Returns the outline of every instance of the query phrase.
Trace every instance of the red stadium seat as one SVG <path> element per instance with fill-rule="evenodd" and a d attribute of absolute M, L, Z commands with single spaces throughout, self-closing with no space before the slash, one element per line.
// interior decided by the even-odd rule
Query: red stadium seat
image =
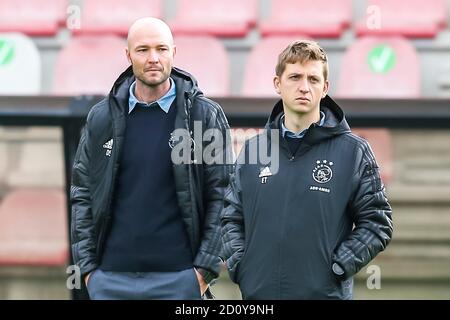
<path fill-rule="evenodd" d="M 365 37 L 358 40 L 351 46 L 345 54 L 341 65 L 340 76 L 336 95 L 340 97 L 357 98 L 417 98 L 421 96 L 420 66 L 419 59 L 415 49 L 409 41 L 399 37 Z"/>
<path fill-rule="evenodd" d="M 217 36 L 232 37 L 244 37 L 256 23 L 257 17 L 257 0 L 233 0 L 221 1 L 199 0 L 178 0 L 177 11 L 176 17 L 169 23 L 174 34 L 204 35 L 205 34 Z"/>
<path fill-rule="evenodd" d="M 447 25 L 447 0 L 430 0 L 425 3 L 421 0 L 368 0 L 368 8 L 372 6 L 379 9 L 380 17 L 380 24 L 378 28 L 373 24 L 376 14 L 370 10 L 364 21 L 357 24 L 356 29 L 357 35 L 381 35 L 385 36 L 394 35 L 400 35 L 408 37 L 422 37 L 426 38 L 435 37 L 440 30 Z"/>
<path fill-rule="evenodd" d="M 248 56 L 246 63 L 244 74 L 243 86 L 241 94 L 244 96 L 253 97 L 272 97 L 277 96 L 273 84 L 273 79 L 275 75 L 275 69 L 278 59 L 278 54 L 294 40 L 299 39 L 309 39 L 305 36 L 299 35 L 295 37 L 271 37 L 265 38 L 255 45 Z"/>
<path fill-rule="evenodd" d="M 198 81 L 200 89 L 208 96 L 226 96 L 230 95 L 229 69 L 229 59 L 226 50 L 220 40 L 207 36 L 179 36 L 174 39 L 177 50 L 175 57 L 174 65 L 193 74 Z"/>
<path fill-rule="evenodd" d="M 0 205 L 0 265 L 29 265 L 50 266 L 63 265 L 67 262 L 69 254 L 69 248 L 67 231 L 68 227 L 66 215 L 66 198 L 62 190 L 24 189 L 18 189 L 6 195 Z"/>
<path fill-rule="evenodd" d="M 56 63 L 53 85 L 53 94 L 70 95 L 93 94 L 105 95 L 109 92 L 116 78 L 126 69 L 129 64 L 126 58 L 125 50 L 126 44 L 123 39 L 113 36 L 96 37 L 80 36 L 72 39 L 68 44 L 60 53 Z"/>
<path fill-rule="evenodd" d="M 23 0 L 19 1 L 15 0 L 0 0 L 0 32 L 21 32 L 29 35 L 38 36 L 50 36 L 55 35 L 58 31 L 59 25 L 65 21 L 67 1 L 63 0 L 56 1 L 54 0 Z"/>
<path fill-rule="evenodd" d="M 394 163 L 392 151 L 393 147 L 392 137 L 388 129 L 374 128 L 352 128 L 352 132 L 357 135 L 367 140 L 370 144 L 378 164 L 380 168 L 380 174 L 384 183 L 387 184 L 391 181 L 393 177 Z"/>
<path fill-rule="evenodd" d="M 158 18 L 162 18 L 162 0 L 140 1 L 142 0 L 84 0 L 82 10 L 81 29 L 74 29 L 74 34 L 105 34 L 109 33 L 116 34 L 123 36 L 127 35 L 128 30 L 132 23 L 139 18 L 150 16 Z"/>
<path fill-rule="evenodd" d="M 349 26 L 351 19 L 351 0 L 272 0 L 272 6 L 269 18 L 261 23 L 259 28 L 263 36 L 274 35 L 286 35 L 305 34 L 314 37 L 324 37 L 335 38 L 340 36 L 345 29 Z"/>

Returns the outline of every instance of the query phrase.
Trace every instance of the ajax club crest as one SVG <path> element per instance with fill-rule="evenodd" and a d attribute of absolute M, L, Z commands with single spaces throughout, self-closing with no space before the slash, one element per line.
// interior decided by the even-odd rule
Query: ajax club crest
<path fill-rule="evenodd" d="M 333 173 L 332 169 L 333 163 L 326 160 L 317 160 L 314 168 L 312 174 L 314 180 L 319 183 L 326 183 L 330 181 L 332 179 Z"/>

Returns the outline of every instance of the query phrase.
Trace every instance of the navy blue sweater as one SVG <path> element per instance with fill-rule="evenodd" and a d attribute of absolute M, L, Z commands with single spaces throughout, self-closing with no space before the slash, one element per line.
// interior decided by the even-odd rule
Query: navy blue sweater
<path fill-rule="evenodd" d="M 177 202 L 171 157 L 171 150 L 168 143 L 170 135 L 174 128 L 174 121 L 176 113 L 176 103 L 173 103 L 167 115 L 159 106 L 147 108 L 137 105 L 133 111 L 127 116 L 127 123 L 123 150 L 121 156 L 119 173 L 114 195 L 112 218 L 112 226 L 107 239 L 100 268 L 104 270 L 130 272 L 168 272 L 182 270 L 193 267 L 193 259 L 186 230 L 183 223 L 180 209 Z"/>

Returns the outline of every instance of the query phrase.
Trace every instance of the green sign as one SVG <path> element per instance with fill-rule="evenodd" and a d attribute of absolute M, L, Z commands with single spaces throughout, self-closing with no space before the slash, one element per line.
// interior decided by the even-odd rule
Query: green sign
<path fill-rule="evenodd" d="M 387 45 L 378 45 L 371 50 L 368 55 L 367 60 L 369 67 L 373 72 L 378 73 L 386 73 L 390 71 L 395 65 L 396 61 L 396 57 L 395 53 L 393 49 Z"/>
<path fill-rule="evenodd" d="M 0 67 L 3 66 L 7 65 L 13 60 L 14 56 L 14 44 L 12 41 L 5 39 L 1 39 L 0 37 Z"/>

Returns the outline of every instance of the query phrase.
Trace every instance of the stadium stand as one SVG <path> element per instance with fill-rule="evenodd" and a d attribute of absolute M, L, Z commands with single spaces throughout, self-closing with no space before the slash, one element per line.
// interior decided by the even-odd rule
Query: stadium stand
<path fill-rule="evenodd" d="M 163 10 L 162 0 L 141 1 L 139 0 L 117 0 L 113 1 L 103 0 L 84 0 L 82 10 L 81 28 L 72 30 L 76 34 L 116 34 L 122 36 L 126 36 L 130 25 L 138 18 L 150 16 L 158 18 L 163 18 Z M 108 8 L 107 13 L 105 15 L 105 8 Z"/>
<path fill-rule="evenodd" d="M 385 36 L 394 35 L 401 35 L 406 37 L 419 38 L 431 38 L 436 36 L 441 30 L 447 26 L 447 0 L 433 0 L 427 1 L 426 6 L 422 0 L 369 0 L 368 3 L 369 12 L 375 17 L 379 13 L 381 24 L 377 26 L 371 18 L 357 24 L 355 28 L 357 35 L 361 36 L 366 35 L 381 35 Z"/>
<path fill-rule="evenodd" d="M 344 55 L 341 65 L 337 92 L 337 96 L 341 97 L 356 98 L 417 98 L 421 96 L 420 69 L 420 64 L 418 56 L 414 47 L 408 40 L 400 37 L 370 37 L 358 38 L 351 46 Z"/>
<path fill-rule="evenodd" d="M 183 69 L 193 74 L 197 80 L 201 89 L 206 95 L 213 96 L 226 96 L 230 95 L 230 85 L 229 81 L 230 77 L 229 73 L 230 71 L 229 60 L 226 49 L 218 39 L 208 36 L 177 36 L 174 40 L 177 46 L 177 51 L 175 57 L 174 65 Z"/>
<path fill-rule="evenodd" d="M 2 127 L 0 127 L 0 137 L 2 137 L 2 139 L 0 139 L 0 190 L 4 189 L 5 181 L 7 176 L 9 172 L 8 171 L 8 153 L 9 149 L 7 145 L 4 140 L 3 136 L 5 135 L 6 129 Z"/>
<path fill-rule="evenodd" d="M 380 168 L 380 174 L 384 183 L 387 185 L 392 181 L 393 177 L 394 170 L 393 147 L 392 136 L 389 130 L 380 128 L 352 128 L 352 132 L 357 135 L 365 139 L 369 142 L 375 156 L 378 164 Z"/>
<path fill-rule="evenodd" d="M 52 36 L 56 34 L 60 26 L 64 23 L 68 1 L 62 0 L 25 0 L 21 1 L 13 0 L 0 0 L 0 32 L 21 32 L 29 35 L 38 36 Z"/>
<path fill-rule="evenodd" d="M 124 71 L 129 64 L 126 58 L 125 50 L 126 44 L 123 39 L 113 36 L 93 37 L 95 36 L 79 36 L 71 39 L 69 43 L 64 47 L 57 58 L 53 83 L 53 94 L 64 95 L 77 95 L 98 94 L 103 95 L 109 92 L 115 79 Z"/>
<path fill-rule="evenodd" d="M 271 97 L 278 96 L 273 85 L 273 78 L 275 75 L 275 66 L 277 62 L 279 53 L 292 41 L 296 39 L 306 39 L 309 37 L 302 35 L 295 36 L 276 36 L 264 38 L 253 47 L 247 58 L 244 73 L 243 85 L 241 95 L 249 97 Z"/>
<path fill-rule="evenodd" d="M 41 90 L 41 57 L 37 47 L 29 37 L 19 33 L 0 33 L 0 95 L 24 95 L 39 94 Z"/>
<path fill-rule="evenodd" d="M 350 0 L 333 0 L 329 1 L 321 0 L 272 0 L 272 5 L 269 18 L 261 22 L 259 28 L 263 36 L 274 35 L 282 35 L 305 34 L 314 37 L 335 38 L 340 37 L 344 30 L 350 25 L 352 8 Z"/>
<path fill-rule="evenodd" d="M 63 188 L 64 184 L 64 173 L 63 150 L 60 143 L 62 139 L 62 132 L 56 128 L 46 128 L 35 126 L 30 127 L 21 127 L 7 128 L 7 130 L 0 131 L 0 142 L 5 148 L 5 154 L 3 155 L 4 167 L 4 173 L 0 179 L 0 197 L 1 195 L 1 185 L 5 191 L 25 187 L 30 188 Z"/>
<path fill-rule="evenodd" d="M 201 0 L 178 0 L 177 11 L 176 17 L 169 23 L 174 34 L 187 34 L 194 35 L 204 34 L 227 37 L 244 37 L 256 23 L 258 14 L 257 7 L 258 2 L 255 0 L 248 0 L 244 1 L 238 0 L 216 1 Z"/>
<path fill-rule="evenodd" d="M 65 196 L 62 189 L 17 189 L 7 194 L 0 204 L 0 265 L 43 265 L 47 266 L 64 265 L 68 258 L 68 251 L 67 218 Z"/>

